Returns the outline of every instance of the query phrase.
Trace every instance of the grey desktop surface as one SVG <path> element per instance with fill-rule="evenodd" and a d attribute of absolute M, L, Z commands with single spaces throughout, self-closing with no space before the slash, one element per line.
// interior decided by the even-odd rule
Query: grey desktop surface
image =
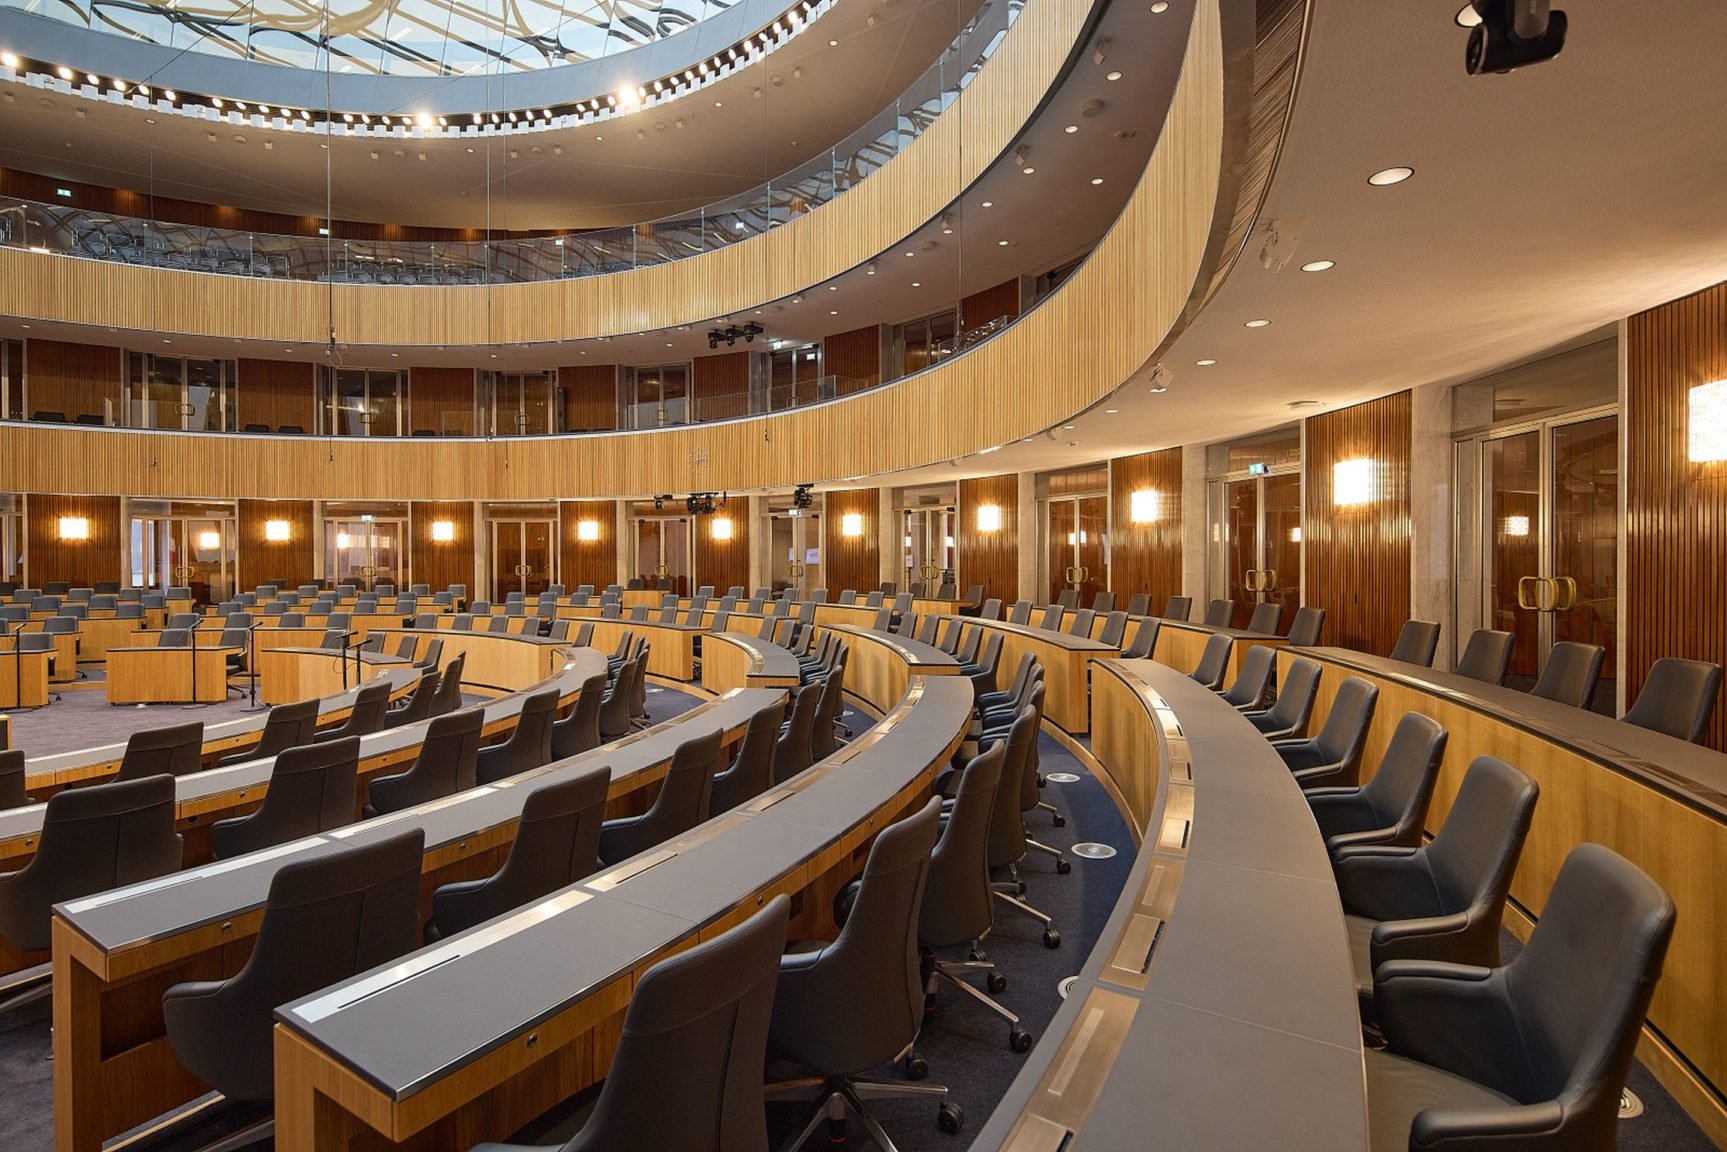
<path fill-rule="evenodd" d="M 1331 663 L 1394 681 L 1499 719 L 1639 780 L 1718 819 L 1727 820 L 1727 754 L 1587 710 L 1456 674 L 1338 648 L 1289 649 L 1293 655 L 1313 655 Z"/>
<path fill-rule="evenodd" d="M 1208 634 L 1220 634 L 1239 640 L 1271 641 L 1284 639 L 1280 636 L 1231 627 L 1221 627 L 1208 625 L 1200 621 L 1181 621 L 1158 617 L 1142 617 L 1138 619 L 1160 619 L 1162 627 L 1176 628 Z"/>
<path fill-rule="evenodd" d="M 1047 643 L 1053 646 L 1075 651 L 1117 654 L 1121 649 L 1103 643 L 1090 637 L 1075 636 L 1067 632 L 1045 629 L 1030 624 L 1018 625 L 1002 621 L 981 621 L 973 618 L 957 616 L 953 618 L 964 624 L 975 624 Z"/>
<path fill-rule="evenodd" d="M 832 630 L 842 635 L 856 636 L 861 639 L 884 644 L 896 650 L 912 669 L 958 667 L 957 660 L 943 649 L 892 633 L 850 624 L 825 624 L 817 628 Z"/>
<path fill-rule="evenodd" d="M 279 1008 L 276 1016 L 314 1044 L 339 1056 L 341 1062 L 397 1100 L 407 1096 L 549 1018 L 693 930 L 692 922 L 603 895 L 565 889 L 537 905 L 522 909 L 421 950 L 399 961 Z M 552 907 L 562 900 L 579 915 L 559 914 Z"/>

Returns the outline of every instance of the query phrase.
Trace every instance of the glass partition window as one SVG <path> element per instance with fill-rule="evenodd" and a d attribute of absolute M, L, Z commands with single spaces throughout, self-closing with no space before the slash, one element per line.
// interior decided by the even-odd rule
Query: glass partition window
<path fill-rule="evenodd" d="M 622 405 L 625 410 L 626 426 L 631 429 L 648 429 L 686 423 L 689 419 L 689 387 L 690 365 L 682 363 L 625 368 Z"/>
<path fill-rule="evenodd" d="M 23 583 L 24 536 L 23 531 L 23 518 L 20 498 L 12 494 L 0 494 L 0 581 L 17 584 Z"/>
<path fill-rule="evenodd" d="M 26 415 L 26 399 L 24 394 L 23 343 L 17 340 L 0 340 L 0 419 L 13 420 L 24 420 Z"/>
<path fill-rule="evenodd" d="M 238 406 L 236 386 L 237 368 L 234 361 L 176 357 L 134 352 L 127 355 L 128 371 L 120 421 L 125 427 L 206 431 L 233 431 L 237 426 Z"/>
<path fill-rule="evenodd" d="M 134 504 L 129 533 L 129 585 L 152 590 L 178 586 L 190 587 L 195 601 L 207 604 L 226 599 L 234 593 L 236 529 L 231 507 L 219 507 L 187 512 L 184 507 L 166 503 Z"/>
<path fill-rule="evenodd" d="M 768 387 L 764 410 L 777 411 L 814 402 L 822 398 L 822 372 L 821 347 L 818 343 L 775 349 L 769 355 Z"/>
<path fill-rule="evenodd" d="M 398 436 L 403 434 L 403 423 L 407 417 L 408 390 L 405 371 L 349 368 L 330 368 L 321 366 L 319 370 L 319 433 L 348 436 Z"/>
<path fill-rule="evenodd" d="M 935 596 L 943 584 L 954 583 L 954 510 L 950 507 L 903 509 L 903 525 L 904 575 L 903 586 L 908 590 L 919 584 L 923 585 L 925 595 Z"/>
<path fill-rule="evenodd" d="M 959 317 L 957 309 L 950 309 L 896 326 L 893 331 L 893 344 L 900 375 L 908 375 L 927 369 L 952 355 L 958 347 Z"/>
<path fill-rule="evenodd" d="M 562 408 L 556 370 L 533 372 L 485 372 L 482 381 L 482 403 L 490 418 L 491 435 L 550 435 L 560 431 L 558 415 Z"/>
<path fill-rule="evenodd" d="M 357 518 L 332 518 L 325 521 L 324 557 L 327 577 L 334 586 L 347 583 L 370 590 L 380 584 L 403 586 L 402 552 L 407 535 L 405 519 L 364 515 Z"/>
<path fill-rule="evenodd" d="M 632 526 L 635 543 L 635 578 L 645 588 L 662 588 L 686 597 L 691 592 L 691 520 L 687 517 L 642 517 L 634 520 Z"/>

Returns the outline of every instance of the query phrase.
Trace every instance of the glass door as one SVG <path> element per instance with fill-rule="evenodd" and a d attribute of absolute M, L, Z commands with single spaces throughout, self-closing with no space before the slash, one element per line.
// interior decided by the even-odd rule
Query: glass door
<path fill-rule="evenodd" d="M 1107 577 L 1107 544 L 1108 498 L 1102 495 L 1052 498 L 1046 501 L 1045 532 L 1046 571 L 1050 603 L 1055 602 L 1064 590 L 1077 591 L 1079 606 L 1089 606 L 1104 588 Z"/>
<path fill-rule="evenodd" d="M 905 510 L 903 514 L 904 579 L 901 587 L 909 589 L 915 584 L 923 583 L 926 596 L 934 597 L 944 583 L 951 583 L 955 580 L 954 566 L 953 511 L 949 508 L 941 508 Z"/>
<path fill-rule="evenodd" d="M 1474 625 L 1511 632 L 1515 638 L 1506 684 L 1527 691 L 1538 678 L 1555 643 L 1569 641 L 1597 645 L 1607 652 L 1593 708 L 1612 715 L 1615 703 L 1618 513 L 1618 417 L 1614 411 L 1594 410 L 1573 416 L 1497 431 L 1458 445 L 1460 524 L 1476 523 L 1480 547 L 1459 546 L 1460 564 L 1479 563 L 1480 580 L 1460 579 L 1458 652 Z M 1478 460 L 1479 482 L 1460 473 Z M 1462 601 L 1471 594 L 1480 595 L 1479 606 Z"/>
<path fill-rule="evenodd" d="M 556 373 L 552 372 L 489 373 L 488 380 L 491 396 L 491 422 L 493 435 L 548 435 L 557 432 Z"/>
<path fill-rule="evenodd" d="M 825 587 L 821 560 L 822 534 L 820 513 L 796 510 L 770 515 L 769 585 L 776 594 L 787 588 L 793 588 L 801 599 L 815 589 Z"/>
<path fill-rule="evenodd" d="M 1258 604 L 1270 602 L 1280 606 L 1279 630 L 1287 629 L 1299 604 L 1301 553 L 1301 485 L 1299 471 L 1287 470 L 1228 478 L 1211 484 L 1211 595 L 1233 601 L 1231 627 L 1246 628 Z"/>
<path fill-rule="evenodd" d="M 22 498 L 14 494 L 0 494 L 0 582 L 23 584 L 23 527 Z"/>
<path fill-rule="evenodd" d="M 232 361 L 157 356 L 152 354 L 130 353 L 127 358 L 128 370 L 121 410 L 127 427 L 178 430 L 215 431 L 233 430 L 236 426 L 235 365 Z"/>
<path fill-rule="evenodd" d="M 407 415 L 407 385 L 402 373 L 394 370 L 372 370 L 353 368 L 331 369 L 320 367 L 319 417 L 321 433 L 348 436 L 398 436 L 403 434 L 402 424 Z"/>
<path fill-rule="evenodd" d="M 406 519 L 363 517 L 356 519 L 334 519 L 325 521 L 325 552 L 327 576 L 333 585 L 350 584 L 369 590 L 381 584 L 402 587 L 402 549 L 407 533 Z"/>
<path fill-rule="evenodd" d="M 526 599 L 536 598 L 554 583 L 555 523 L 549 519 L 492 520 L 492 591 L 494 599 L 504 600 L 509 592 L 520 591 Z"/>
<path fill-rule="evenodd" d="M 232 517 L 216 516 L 145 515 L 132 517 L 130 528 L 130 586 L 155 590 L 178 586 L 191 587 L 194 600 L 203 604 L 227 599 L 232 595 L 235 563 L 235 523 Z"/>
<path fill-rule="evenodd" d="M 627 412 L 631 429 L 645 429 L 685 423 L 689 420 L 689 365 L 685 363 L 626 368 L 625 380 Z"/>
<path fill-rule="evenodd" d="M 644 517 L 636 520 L 634 534 L 636 546 L 635 571 L 644 588 L 664 588 L 685 597 L 690 593 L 691 520 L 687 517 Z"/>

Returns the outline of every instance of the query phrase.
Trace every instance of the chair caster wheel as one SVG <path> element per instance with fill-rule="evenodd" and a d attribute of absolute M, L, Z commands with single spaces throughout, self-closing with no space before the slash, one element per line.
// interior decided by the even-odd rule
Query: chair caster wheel
<path fill-rule="evenodd" d="M 1043 935 L 1043 942 L 1046 948 L 1053 949 L 1059 948 L 1061 943 L 1061 938 L 1059 933 L 1055 928 L 1050 928 L 1045 931 Z"/>
<path fill-rule="evenodd" d="M 927 1077 L 929 1070 L 927 1060 L 920 1054 L 915 1052 L 908 1055 L 904 1061 L 904 1073 L 908 1079 L 915 1081 L 923 1080 Z"/>
<path fill-rule="evenodd" d="M 991 972 L 988 977 L 986 983 L 988 991 L 995 995 L 1005 992 L 1008 987 L 1008 980 L 1006 976 L 998 972 Z"/>
<path fill-rule="evenodd" d="M 1067 823 L 1067 818 L 1063 815 L 1057 814 L 1052 817 L 1052 823 L 1054 827 L 1065 827 Z"/>
<path fill-rule="evenodd" d="M 941 1106 L 937 1119 L 938 1127 L 942 1132 L 952 1135 L 961 1132 L 964 1120 L 963 1109 L 956 1103 L 948 1102 Z"/>
<path fill-rule="evenodd" d="M 1056 869 L 1057 874 L 1062 875 L 1066 875 L 1072 873 L 1072 866 L 1071 862 L 1065 859 L 1057 860 Z"/>
<path fill-rule="evenodd" d="M 1022 880 L 1016 882 L 1016 894 L 1023 897 L 1027 891 L 1027 884 Z"/>
<path fill-rule="evenodd" d="M 1009 1046 L 1013 1052 L 1022 1054 L 1029 1051 L 1033 1045 L 1033 1037 L 1029 1032 L 1023 1029 L 1017 1028 L 1010 1033 Z"/>

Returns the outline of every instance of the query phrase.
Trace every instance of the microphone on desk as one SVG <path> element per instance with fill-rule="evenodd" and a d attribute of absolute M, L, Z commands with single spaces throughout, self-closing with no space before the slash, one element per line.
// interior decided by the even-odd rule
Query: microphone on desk
<path fill-rule="evenodd" d="M 260 672 L 257 660 L 257 652 L 255 638 L 256 630 L 263 625 L 261 620 L 254 620 L 247 628 L 247 669 L 250 681 L 249 702 L 245 712 L 267 711 L 269 706 L 260 706 L 258 702 L 258 683 Z"/>

